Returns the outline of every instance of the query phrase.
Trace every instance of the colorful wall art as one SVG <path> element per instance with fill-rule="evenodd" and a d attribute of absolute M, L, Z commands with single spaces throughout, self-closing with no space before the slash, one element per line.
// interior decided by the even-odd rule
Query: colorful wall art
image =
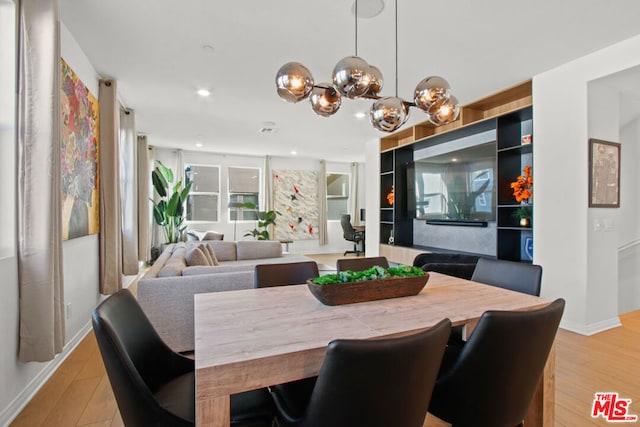
<path fill-rule="evenodd" d="M 273 189 L 274 209 L 282 214 L 276 219 L 275 234 L 275 240 L 304 240 L 317 239 L 318 217 L 318 176 L 316 172 L 299 170 L 273 170 Z"/>
<path fill-rule="evenodd" d="M 62 60 L 61 115 L 61 150 L 62 196 L 63 239 L 67 240 L 99 232 L 98 155 L 99 113 L 97 100 L 64 60 Z"/>

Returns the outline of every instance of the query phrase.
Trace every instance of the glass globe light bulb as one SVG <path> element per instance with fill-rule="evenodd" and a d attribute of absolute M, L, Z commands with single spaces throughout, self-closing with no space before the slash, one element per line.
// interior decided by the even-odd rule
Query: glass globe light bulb
<path fill-rule="evenodd" d="M 448 100 L 442 100 L 435 103 L 431 106 L 427 112 L 428 117 L 427 120 L 434 125 L 437 126 L 443 125 L 454 121 L 458 118 L 460 110 L 458 101 L 455 96 L 451 95 Z"/>
<path fill-rule="evenodd" d="M 369 68 L 370 81 L 368 89 L 364 96 L 367 97 L 375 97 L 379 96 L 379 94 L 383 86 L 383 77 L 381 71 L 376 67 L 371 65 Z"/>
<path fill-rule="evenodd" d="M 341 96 L 331 84 L 327 83 L 321 83 L 312 89 L 309 99 L 313 110 L 315 113 L 321 116 L 326 117 L 330 116 L 336 113 L 340 107 L 341 103 Z"/>
<path fill-rule="evenodd" d="M 393 132 L 405 123 L 409 117 L 408 112 L 408 108 L 402 99 L 395 97 L 386 97 L 375 101 L 370 110 L 370 120 L 372 125 L 377 129 L 384 132 Z"/>
<path fill-rule="evenodd" d="M 339 61 L 334 68 L 333 73 L 333 84 L 339 93 L 349 98 L 356 98 L 365 94 L 369 88 L 372 78 L 369 74 L 370 67 L 366 61 L 361 58 L 354 56 L 348 56 Z"/>
<path fill-rule="evenodd" d="M 282 66 L 278 71 L 276 77 L 276 85 L 278 95 L 287 102 L 296 103 L 308 97 L 314 85 L 313 78 L 310 71 L 302 64 L 295 62 L 289 62 Z"/>
<path fill-rule="evenodd" d="M 427 112 L 431 106 L 436 102 L 448 99 L 450 95 L 450 87 L 448 82 L 444 78 L 437 76 L 430 76 L 419 82 L 414 91 L 414 101 L 417 107 Z"/>

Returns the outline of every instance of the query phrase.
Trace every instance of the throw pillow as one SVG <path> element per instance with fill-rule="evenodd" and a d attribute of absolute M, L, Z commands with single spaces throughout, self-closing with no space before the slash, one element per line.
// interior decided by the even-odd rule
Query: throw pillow
<path fill-rule="evenodd" d="M 219 265 L 219 262 L 216 256 L 212 246 L 211 244 L 206 243 L 201 246 L 204 246 L 205 252 L 208 253 L 211 258 L 211 265 L 215 266 Z"/>
<path fill-rule="evenodd" d="M 223 240 L 225 234 L 217 232 L 213 231 L 209 231 L 205 233 L 204 234 L 200 240 Z"/>
<path fill-rule="evenodd" d="M 192 246 L 187 249 L 185 256 L 186 264 L 189 266 L 208 266 L 212 265 L 209 260 L 209 259 L 201 249 L 200 246 Z"/>

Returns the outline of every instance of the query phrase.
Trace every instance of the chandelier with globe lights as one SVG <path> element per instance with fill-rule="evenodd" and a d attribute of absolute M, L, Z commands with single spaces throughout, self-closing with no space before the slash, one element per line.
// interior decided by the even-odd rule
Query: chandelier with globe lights
<path fill-rule="evenodd" d="M 331 83 L 325 82 L 316 84 L 310 70 L 299 62 L 288 62 L 279 69 L 276 76 L 277 93 L 284 100 L 291 103 L 296 103 L 308 98 L 314 112 L 320 116 L 327 117 L 336 113 L 341 105 L 343 96 L 352 99 L 362 98 L 375 100 L 369 112 L 370 121 L 373 127 L 384 132 L 394 132 L 408 120 L 410 107 L 417 107 L 426 113 L 427 121 L 436 127 L 455 121 L 459 114 L 459 105 L 456 97 L 452 95 L 449 84 L 444 78 L 437 76 L 426 77 L 417 84 L 413 94 L 413 102 L 405 101 L 397 96 L 397 0 L 395 4 L 396 36 L 396 97 L 383 97 L 379 94 L 383 86 L 383 76 L 379 69 L 357 56 L 357 38 L 358 0 L 355 4 L 356 34 L 356 54 L 342 59 L 334 66 Z"/>

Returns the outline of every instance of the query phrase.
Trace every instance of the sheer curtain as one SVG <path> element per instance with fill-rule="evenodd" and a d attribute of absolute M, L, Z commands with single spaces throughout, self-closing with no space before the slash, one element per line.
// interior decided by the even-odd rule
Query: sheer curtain
<path fill-rule="evenodd" d="M 112 294 L 122 288 L 122 240 L 119 168 L 119 148 L 118 139 L 119 119 L 118 102 L 116 98 L 117 90 L 117 82 L 109 79 L 101 79 L 99 91 L 100 113 L 100 177 L 99 181 L 100 195 L 100 274 L 99 290 L 103 294 Z"/>
<path fill-rule="evenodd" d="M 273 210 L 273 180 L 271 166 L 271 157 L 267 155 L 264 160 L 264 210 L 267 211 Z M 275 228 L 272 224 L 268 229 L 270 236 L 275 239 Z"/>
<path fill-rule="evenodd" d="M 318 213 L 318 229 L 319 245 L 328 245 L 328 234 L 327 229 L 328 225 L 327 220 L 327 188 L 326 165 L 325 159 L 320 161 L 319 184 L 319 193 L 318 198 L 319 202 Z"/>
<path fill-rule="evenodd" d="M 18 87 L 18 154 L 17 253 L 20 294 L 19 307 L 20 318 L 19 359 L 24 362 L 52 360 L 63 349 L 65 336 L 63 277 L 62 272 L 60 136 L 59 92 L 60 88 L 60 50 L 58 0 L 22 0 L 17 3 L 19 7 Z"/>
<path fill-rule="evenodd" d="M 349 205 L 348 211 L 351 216 L 351 221 L 353 225 L 360 225 L 360 217 L 358 209 L 359 204 L 358 195 L 358 164 L 354 162 L 351 166 L 350 186 Z"/>
<path fill-rule="evenodd" d="M 138 214 L 136 165 L 137 167 L 137 143 L 135 123 L 135 111 L 128 109 L 120 108 L 119 151 L 119 176 L 121 197 L 122 223 L 122 267 L 124 275 L 136 275 L 138 271 Z"/>
<path fill-rule="evenodd" d="M 138 246 L 138 259 L 142 261 L 147 261 L 151 259 L 150 248 L 150 240 L 152 219 L 150 215 L 149 201 L 150 191 L 150 171 L 149 166 L 151 163 L 150 158 L 151 152 L 148 146 L 147 137 L 144 135 L 138 135 L 137 140 L 137 192 L 138 196 L 137 201 Z"/>

